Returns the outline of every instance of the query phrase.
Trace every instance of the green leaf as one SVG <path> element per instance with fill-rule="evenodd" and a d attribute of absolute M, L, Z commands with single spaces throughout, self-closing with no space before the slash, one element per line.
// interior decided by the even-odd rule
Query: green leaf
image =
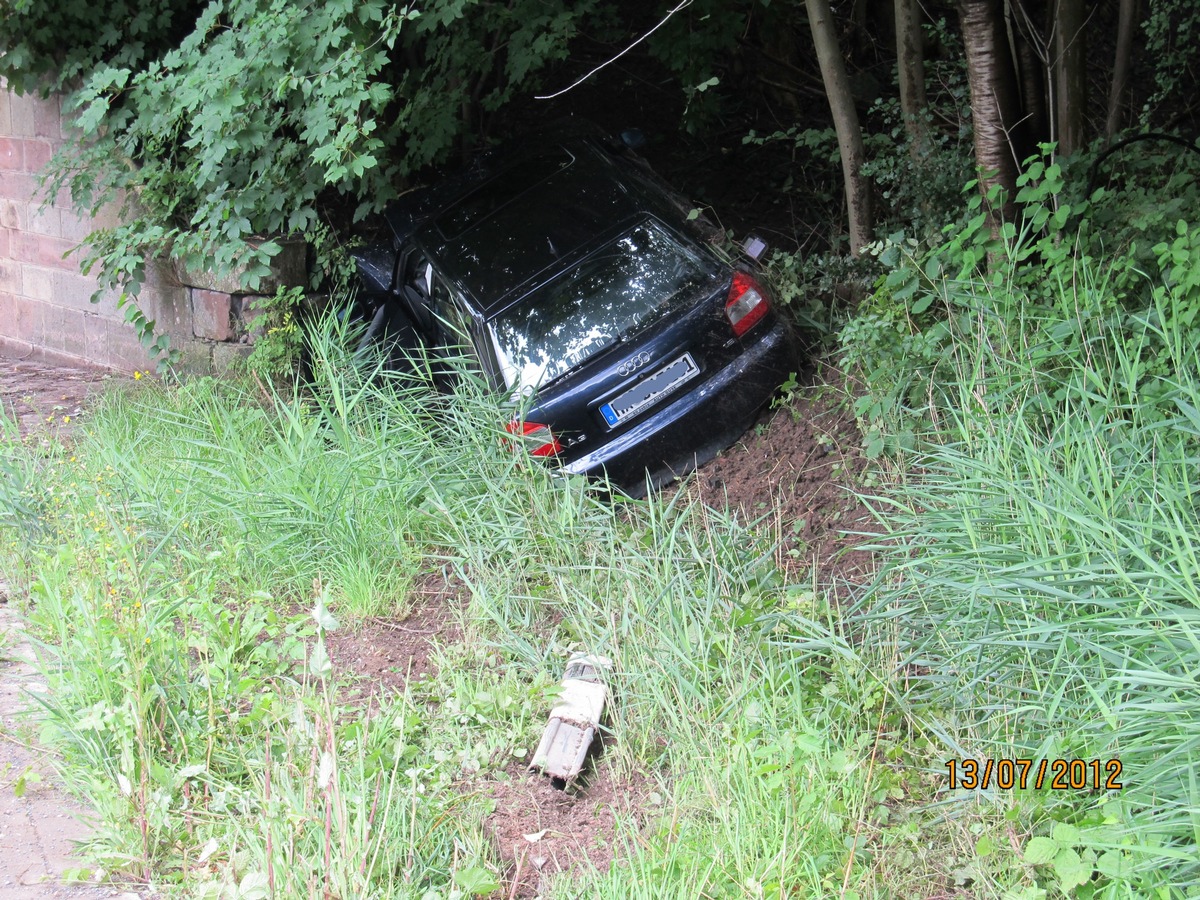
<path fill-rule="evenodd" d="M 1122 880 L 1128 878 L 1131 873 L 1132 869 L 1127 858 L 1123 852 L 1116 850 L 1108 850 L 1097 859 L 1096 867 L 1100 873 L 1113 880 Z"/>
<path fill-rule="evenodd" d="M 251 872 L 244 876 L 237 889 L 236 900 L 266 900 L 269 893 L 269 882 L 265 873 L 257 872 Z"/>
<path fill-rule="evenodd" d="M 458 887 L 470 894 L 481 896 L 489 894 L 499 890 L 500 885 L 493 873 L 482 867 L 474 866 L 456 871 L 453 876 L 453 880 Z"/>
<path fill-rule="evenodd" d="M 29 785 L 40 783 L 42 779 L 41 775 L 33 770 L 31 766 L 27 766 L 16 779 L 13 786 L 14 796 L 19 799 L 24 796 Z"/>
<path fill-rule="evenodd" d="M 175 778 L 176 783 L 181 783 L 199 775 L 206 773 L 208 767 L 203 763 L 199 763 L 184 767 L 176 773 Z"/>
<path fill-rule="evenodd" d="M 1024 852 L 1025 861 L 1034 865 L 1047 864 L 1054 860 L 1060 848 L 1058 844 L 1053 839 L 1042 836 L 1038 836 L 1031 839 L 1026 846 Z"/>
<path fill-rule="evenodd" d="M 1068 893 L 1074 888 L 1090 880 L 1092 873 L 1091 865 L 1083 861 L 1075 850 L 1070 848 L 1064 848 L 1054 857 L 1053 868 L 1056 876 L 1064 893 Z"/>
<path fill-rule="evenodd" d="M 936 297 L 931 293 L 927 293 L 918 298 L 912 305 L 910 309 L 913 314 L 919 314 L 924 312 L 930 307 Z"/>
<path fill-rule="evenodd" d="M 919 283 L 917 277 L 910 277 L 900 285 L 894 292 L 893 297 L 898 301 L 904 301 L 916 293 Z"/>
<path fill-rule="evenodd" d="M 1065 847 L 1078 846 L 1081 842 L 1081 834 L 1078 827 L 1064 823 L 1055 823 L 1052 829 L 1051 835 L 1054 841 L 1060 845 Z"/>
<path fill-rule="evenodd" d="M 1027 885 L 1021 887 L 1011 888 L 1002 895 L 1002 900 L 1045 900 L 1047 894 L 1046 890 L 1035 886 Z"/>
<path fill-rule="evenodd" d="M 327 607 L 326 595 L 323 590 L 317 597 L 315 601 L 312 613 L 313 618 L 319 628 L 325 631 L 335 631 L 338 627 L 338 622 L 329 611 Z"/>
<path fill-rule="evenodd" d="M 310 673 L 319 678 L 326 678 L 332 673 L 332 663 L 325 646 L 324 640 L 319 636 L 309 660 L 309 669 Z"/>

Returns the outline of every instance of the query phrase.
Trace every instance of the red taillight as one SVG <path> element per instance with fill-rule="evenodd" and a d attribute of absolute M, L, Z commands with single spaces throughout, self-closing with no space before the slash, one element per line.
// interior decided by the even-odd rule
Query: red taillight
<path fill-rule="evenodd" d="M 550 456 L 558 454 L 563 449 L 547 425 L 526 421 L 512 421 L 505 427 L 509 433 L 520 436 L 529 453 L 534 456 Z"/>
<path fill-rule="evenodd" d="M 735 272 L 725 309 L 725 313 L 736 336 L 740 337 L 765 316 L 770 308 L 764 290 L 747 272 Z"/>

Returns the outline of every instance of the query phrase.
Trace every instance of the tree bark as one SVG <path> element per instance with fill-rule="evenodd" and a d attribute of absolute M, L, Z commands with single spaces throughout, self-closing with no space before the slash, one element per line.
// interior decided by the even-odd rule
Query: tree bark
<path fill-rule="evenodd" d="M 896 46 L 898 81 L 902 116 L 914 159 L 920 157 L 926 148 L 926 124 L 925 120 L 926 102 L 923 36 L 921 30 L 920 6 L 917 0 L 895 0 Z"/>
<path fill-rule="evenodd" d="M 849 219 L 849 235 L 851 252 L 856 255 L 871 241 L 872 233 L 871 184 L 861 170 L 866 158 L 860 125 L 831 13 L 830 0 L 805 0 L 818 59 L 838 139 Z"/>
<path fill-rule="evenodd" d="M 1001 205 L 988 205 L 989 222 L 994 232 L 998 232 L 1000 221 L 1012 219 L 1017 175 L 1017 161 L 1009 137 L 1018 120 L 1016 77 L 1007 37 L 1000 0 L 960 0 L 959 7 L 970 89 L 976 160 L 980 189 L 986 201 L 992 187 L 997 185 L 1005 191 Z"/>
<path fill-rule="evenodd" d="M 1125 102 L 1124 94 L 1127 86 L 1131 62 L 1134 33 L 1137 21 L 1137 0 L 1120 0 L 1117 42 L 1114 60 L 1113 73 L 1108 102 L 1105 132 L 1106 141 L 1111 143 L 1121 129 Z"/>
<path fill-rule="evenodd" d="M 1087 96 L 1085 27 L 1086 19 L 1083 0 L 1058 0 L 1055 19 L 1055 71 L 1057 90 L 1058 149 L 1061 154 L 1068 155 L 1083 147 L 1086 142 L 1085 128 Z"/>

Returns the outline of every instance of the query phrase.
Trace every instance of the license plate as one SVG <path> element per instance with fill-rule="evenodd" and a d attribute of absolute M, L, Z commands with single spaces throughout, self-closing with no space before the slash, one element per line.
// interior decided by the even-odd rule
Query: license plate
<path fill-rule="evenodd" d="M 600 407 L 600 412 L 611 427 L 650 406 L 695 376 L 699 371 L 690 354 L 686 354 L 640 382 L 632 388 Z"/>

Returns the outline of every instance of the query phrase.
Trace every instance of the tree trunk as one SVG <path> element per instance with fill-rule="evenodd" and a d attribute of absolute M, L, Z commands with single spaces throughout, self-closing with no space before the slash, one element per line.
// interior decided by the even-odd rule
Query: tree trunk
<path fill-rule="evenodd" d="M 871 241 L 872 232 L 871 185 L 862 171 L 865 155 L 861 129 L 830 9 L 830 0 L 805 0 L 818 59 L 839 143 L 849 220 L 850 251 L 856 255 Z"/>
<path fill-rule="evenodd" d="M 926 148 L 926 127 L 925 116 L 926 106 L 924 52 L 920 13 L 919 0 L 895 0 L 896 46 L 898 81 L 902 116 L 914 159 L 919 157 Z"/>
<path fill-rule="evenodd" d="M 1005 5 L 1009 31 L 1015 51 L 1019 92 L 1018 105 L 1022 115 L 1022 140 L 1016 147 L 1017 159 L 1022 160 L 1037 152 L 1037 143 L 1050 141 L 1052 134 L 1047 105 L 1046 84 L 1050 61 L 1050 52 L 1044 35 L 1047 14 L 1043 0 L 1011 0 Z"/>
<path fill-rule="evenodd" d="M 1018 119 L 1016 79 L 1005 28 L 1000 0 L 960 0 L 959 7 L 970 89 L 976 159 L 980 189 L 986 199 L 993 185 L 1004 189 L 1003 203 L 998 206 L 988 204 L 988 216 L 993 232 L 998 232 L 1000 221 L 1012 219 L 1017 175 L 1017 162 L 1009 136 Z"/>
<path fill-rule="evenodd" d="M 1086 142 L 1085 119 L 1087 98 L 1085 25 L 1086 20 L 1083 0 L 1058 0 L 1055 21 L 1055 73 L 1057 88 L 1058 149 L 1061 154 L 1068 155 L 1083 147 Z"/>
<path fill-rule="evenodd" d="M 1114 60 L 1113 73 L 1108 102 L 1105 133 L 1106 139 L 1110 144 L 1121 129 L 1124 109 L 1124 95 L 1126 90 L 1131 63 L 1132 49 L 1137 17 L 1137 0 L 1120 0 L 1117 42 Z"/>

